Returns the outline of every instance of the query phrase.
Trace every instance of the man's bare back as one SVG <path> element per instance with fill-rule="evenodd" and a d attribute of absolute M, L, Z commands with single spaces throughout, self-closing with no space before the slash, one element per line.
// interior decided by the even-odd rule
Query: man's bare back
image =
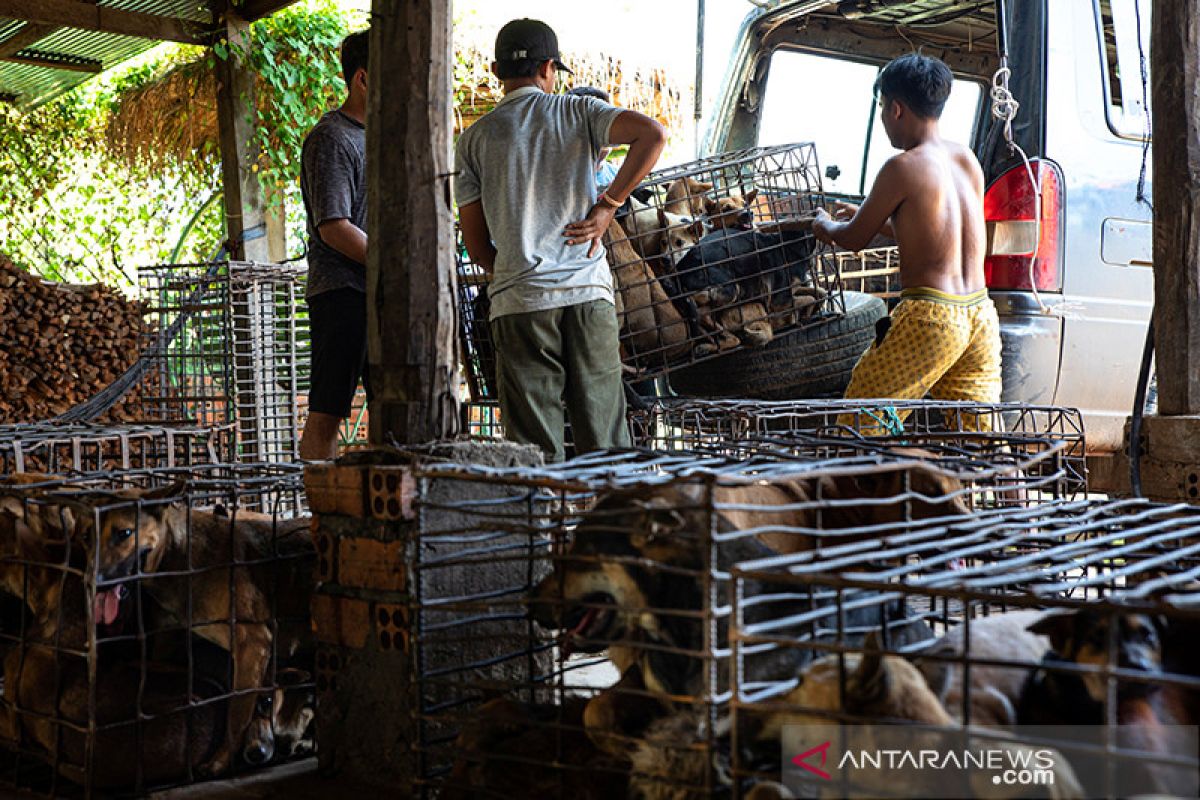
<path fill-rule="evenodd" d="M 966 295 L 985 288 L 983 264 L 986 253 L 986 232 L 983 214 L 983 173 L 973 153 L 961 145 L 934 137 L 891 158 L 881 170 L 862 207 L 838 203 L 836 218 L 843 222 L 834 238 L 838 244 L 861 250 L 879 232 L 895 239 L 899 247 L 901 284 L 905 288 L 927 287 L 955 295 Z"/>
<path fill-rule="evenodd" d="M 984 288 L 984 259 L 986 252 L 986 233 L 983 212 L 983 173 L 973 153 L 961 145 L 939 140 L 926 143 L 896 156 L 897 170 L 881 172 L 880 179 L 899 180 L 904 197 L 891 216 L 892 229 L 900 251 L 901 284 L 905 287 L 926 287 L 957 295 L 966 295 Z"/>

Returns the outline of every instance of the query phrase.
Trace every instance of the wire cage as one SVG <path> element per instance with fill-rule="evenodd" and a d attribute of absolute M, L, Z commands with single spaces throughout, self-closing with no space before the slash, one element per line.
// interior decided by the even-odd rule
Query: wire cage
<path fill-rule="evenodd" d="M 931 521 L 830 547 L 740 564 L 732 570 L 734 688 L 729 723 L 729 784 L 742 787 L 781 778 L 800 797 L 833 780 L 841 796 L 1084 796 L 1088 797 L 1195 796 L 1200 787 L 1200 660 L 1194 645 L 1200 626 L 1200 513 L 1194 507 L 1161 505 L 1140 500 L 1080 501 L 981 512 L 961 519 Z M 823 742 L 834 755 L 874 748 L 997 753 L 983 768 L 923 771 L 902 767 L 884 772 L 836 756 L 822 771 L 810 748 Z M 865 592 L 902 604 L 930 627 L 925 641 L 903 641 L 879 624 L 852 637 L 847 615 L 862 612 Z M 1037 754 L 1033 773 L 1012 781 L 999 770 L 1028 762 Z M 818 626 L 828 634 L 821 642 L 794 637 L 797 626 Z M 761 662 L 797 665 L 762 680 Z M 797 607 L 796 595 L 827 597 L 818 608 Z"/>
<path fill-rule="evenodd" d="M 105 796 L 135 794 L 306 755 L 313 749 L 313 653 L 310 617 L 314 558 L 300 467 L 291 465 L 215 465 L 100 473 L 71 478 L 32 475 L 14 476 L 0 486 L 0 643 L 4 660 L 3 698 L 0 704 L 0 782 L 12 788 L 55 795 Z"/>
<path fill-rule="evenodd" d="M 879 454 L 806 463 L 764 454 L 737 461 L 722 456 L 642 451 L 585 456 L 552 468 L 505 469 L 431 464 L 417 470 L 418 524 L 408 555 L 417 785 L 426 795 L 442 797 L 633 797 L 660 784 L 699 798 L 722 786 L 717 769 L 677 770 L 670 743 L 686 738 L 688 754 L 705 766 L 728 756 L 720 742 L 731 690 L 728 634 L 730 569 L 740 563 L 793 551 L 823 550 L 847 542 L 962 519 L 970 513 L 967 496 L 982 486 L 940 465 Z M 901 604 L 880 603 L 884 620 L 897 636 L 929 635 L 920 616 Z M 796 629 L 794 635 L 825 636 L 821 631 Z M 856 616 L 860 627 L 877 618 Z"/>
<path fill-rule="evenodd" d="M 1069 499 L 1087 495 L 1086 446 L 1082 416 L 1078 410 L 1054 406 L 1011 403 L 985 404 L 959 401 L 863 399 L 775 401 L 663 399 L 646 409 L 630 411 L 631 438 L 640 446 L 658 450 L 683 450 L 724 453 L 735 458 L 766 450 L 807 458 L 835 458 L 918 447 L 921 457 L 942 457 L 965 467 L 972 460 L 976 469 L 989 470 L 1002 463 L 1026 462 L 1022 472 L 1007 475 L 1015 490 L 1002 492 L 991 498 L 993 502 L 1024 505 L 1046 499 Z"/>
<path fill-rule="evenodd" d="M 236 262 L 195 265 L 160 265 L 139 270 L 139 283 L 150 323 L 147 346 L 153 348 L 154 360 L 143 380 L 143 418 L 147 420 L 181 420 L 202 426 L 237 425 L 237 456 L 246 463 L 295 461 L 309 383 L 310 345 L 308 313 L 304 301 L 305 267 L 296 264 L 274 265 Z"/>
<path fill-rule="evenodd" d="M 899 278 L 899 248 L 893 246 L 866 249 L 856 252 L 838 250 L 824 253 L 821 257 L 830 262 L 827 267 L 839 276 L 845 290 L 871 294 L 889 301 L 899 299 L 901 288 Z"/>
<path fill-rule="evenodd" d="M 118 424 L 114 425 L 33 423 L 0 425 L 0 475 L 15 473 L 78 473 L 222 463 L 232 460 L 234 453 L 234 433 L 231 426 L 208 428 L 185 425 Z"/>
<path fill-rule="evenodd" d="M 814 145 L 797 144 L 735 151 L 650 174 L 617 215 L 604 240 L 615 283 L 622 358 L 636 379 L 648 379 L 746 347 L 763 347 L 775 339 L 846 313 L 835 262 L 823 256 L 811 232 L 796 222 L 824 203 Z M 470 261 L 459 236 L 458 258 L 460 333 L 467 356 L 468 380 L 474 399 L 496 398 L 494 352 L 487 323 L 489 310 L 485 273 Z"/>

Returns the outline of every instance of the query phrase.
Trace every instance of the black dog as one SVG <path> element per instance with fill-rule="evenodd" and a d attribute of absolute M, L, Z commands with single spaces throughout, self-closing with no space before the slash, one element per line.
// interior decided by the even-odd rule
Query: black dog
<path fill-rule="evenodd" d="M 764 233 L 752 229 L 722 228 L 705 235 L 676 266 L 674 280 L 675 292 L 668 283 L 667 292 L 674 296 L 708 291 L 713 307 L 729 306 L 740 300 L 768 300 L 771 310 L 788 309 L 792 301 L 791 291 L 794 284 L 809 285 L 814 239 L 810 233 L 788 232 L 781 234 Z"/>

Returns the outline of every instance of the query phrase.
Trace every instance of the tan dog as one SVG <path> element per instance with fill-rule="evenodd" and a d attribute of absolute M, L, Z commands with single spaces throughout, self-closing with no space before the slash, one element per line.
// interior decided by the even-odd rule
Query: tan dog
<path fill-rule="evenodd" d="M 744 194 L 733 192 L 729 196 L 717 199 L 707 210 L 708 220 L 714 228 L 748 228 L 754 223 L 754 214 L 753 210 L 757 195 L 757 190 L 752 190 Z"/>
<path fill-rule="evenodd" d="M 64 582 L 61 611 L 33 624 L 26 634 L 23 645 L 11 648 L 4 661 L 4 702 L 0 709 L 0 737 L 11 742 L 32 742 L 44 749 L 64 777 L 81 784 L 91 780 L 93 787 L 131 789 L 140 771 L 145 786 L 183 780 L 213 754 L 223 721 L 224 703 L 196 704 L 189 687 L 187 670 L 150 663 L 141 666 L 109 661 L 102 656 L 91 679 L 87 660 L 80 654 L 88 649 L 86 602 L 82 578 L 70 572 Z M 153 717 L 137 727 L 131 724 L 96 732 L 92 743 L 91 764 L 87 764 L 87 729 L 90 717 L 99 728 L 134 721 L 140 703 L 140 712 Z M 221 688 L 213 686 L 207 697 L 219 696 Z M 198 678 L 194 688 L 204 688 Z"/>
<path fill-rule="evenodd" d="M 313 551 L 308 519 L 291 520 L 279 526 L 273 553 L 263 547 L 263 519 L 250 516 L 242 523 L 239 512 L 230 517 L 222 513 L 195 511 L 173 504 L 142 512 L 142 518 L 156 521 L 133 530 L 115 529 L 101 536 L 100 577 L 113 582 L 139 573 L 149 575 L 159 571 L 196 573 L 188 579 L 147 579 L 142 585 L 164 609 L 189 626 L 192 632 L 233 653 L 232 688 L 237 691 L 261 688 L 272 655 L 285 659 L 307 645 L 312 632 L 301 621 L 307 619 L 313 588 L 310 559 L 304 557 Z M 256 696 L 242 693 L 230 702 L 226 742 L 205 768 L 204 772 L 215 775 L 230 767 L 234 751 L 255 715 Z M 237 562 L 256 561 L 287 553 L 297 556 L 238 567 Z M 281 621 L 276 630 L 273 615 Z M 283 620 L 296 621 L 284 626 Z"/>
<path fill-rule="evenodd" d="M 845 673 L 837 655 L 826 656 L 806 666 L 798 685 L 779 704 L 788 709 L 746 714 L 739 722 L 739 733 L 748 750 L 777 758 L 785 725 L 838 725 L 830 714 L 850 714 L 875 727 L 846 725 L 847 751 L 868 751 L 895 746 L 897 734 L 881 741 L 877 738 L 883 722 L 915 722 L 954 730 L 958 725 L 927 684 L 921 672 L 904 658 L 881 653 L 874 631 L 868 636 L 864 653 L 849 653 L 844 656 Z M 863 771 L 852 796 L 922 795 L 922 789 L 938 774 L 902 767 L 892 770 Z M 1052 785 L 1035 787 L 1055 798 L 1082 798 L 1085 792 L 1065 758 L 1054 758 Z M 975 798 L 1023 797 L 1022 789 L 993 784 L 990 773 L 972 772 L 971 784 Z M 904 746 L 914 751 L 944 746 L 936 733 L 915 730 L 904 734 Z M 975 745 L 1014 752 L 1014 760 L 1024 762 L 1037 747 L 1009 741 L 981 740 Z M 877 780 L 878 784 L 862 785 Z"/>
<path fill-rule="evenodd" d="M 1050 645 L 1048 638 L 1027 630 L 1044 615 L 1039 610 L 1019 610 L 972 619 L 968 626 L 961 623 L 913 659 L 938 699 L 956 721 L 963 722 L 964 672 L 961 662 L 937 660 L 929 656 L 962 657 L 969 626 L 970 691 L 970 724 L 1009 729 L 1017 724 L 1017 708 L 1026 682 L 1034 668 L 994 666 L 974 661 L 1002 660 L 1037 665 Z"/>
<path fill-rule="evenodd" d="M 310 673 L 297 669 L 282 669 L 275 675 L 276 688 L 259 695 L 253 720 L 247 731 L 243 751 L 243 758 L 249 764 L 261 766 L 277 758 L 284 758 L 312 752 L 314 745 L 311 726 L 315 716 L 315 694 Z"/>
<path fill-rule="evenodd" d="M 670 271 L 698 242 L 704 235 L 704 226 L 701 221 L 688 219 L 642 203 L 631 196 L 629 200 L 633 211 L 622 219 L 622 224 L 635 251 L 654 266 L 656 272 L 660 277 Z"/>
<path fill-rule="evenodd" d="M 617 312 L 621 331 L 633 353 L 643 356 L 652 355 L 662 359 L 672 360 L 686 356 L 691 351 L 687 325 L 648 264 L 632 247 L 621 225 L 614 220 L 610 225 L 605 240 L 609 263 L 617 285 Z"/>
<path fill-rule="evenodd" d="M 697 220 L 718 209 L 715 201 L 705 195 L 714 188 L 713 184 L 700 182 L 686 176 L 673 182 L 668 186 L 664 208 L 669 213 Z"/>

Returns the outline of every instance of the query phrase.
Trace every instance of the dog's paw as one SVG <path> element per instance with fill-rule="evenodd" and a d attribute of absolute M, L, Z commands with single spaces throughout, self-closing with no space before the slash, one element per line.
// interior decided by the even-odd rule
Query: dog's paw
<path fill-rule="evenodd" d="M 228 771 L 231 763 L 231 756 L 225 747 L 207 762 L 199 766 L 196 771 L 202 778 L 213 778 L 221 775 Z"/>

